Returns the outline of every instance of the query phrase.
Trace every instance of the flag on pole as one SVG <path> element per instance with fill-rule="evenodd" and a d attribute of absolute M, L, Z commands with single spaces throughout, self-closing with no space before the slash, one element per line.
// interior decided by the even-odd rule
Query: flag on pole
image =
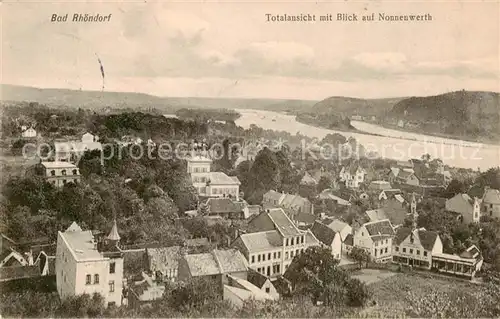
<path fill-rule="evenodd" d="M 105 76 L 104 69 L 102 63 L 100 59 L 97 55 L 98 54 L 95 54 L 98 60 L 100 67 L 100 69 L 103 81 L 102 88 L 104 91 L 104 82 Z"/>

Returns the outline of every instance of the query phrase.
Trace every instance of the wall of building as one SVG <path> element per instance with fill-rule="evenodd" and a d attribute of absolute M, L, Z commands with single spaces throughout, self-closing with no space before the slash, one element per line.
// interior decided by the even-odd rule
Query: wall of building
<path fill-rule="evenodd" d="M 66 244 L 62 237 L 60 231 L 58 235 L 56 253 L 55 270 L 56 268 L 56 280 L 57 290 L 59 295 L 62 300 L 68 297 L 76 294 L 77 270 L 77 266 L 76 261 L 73 256 L 70 249 Z"/>

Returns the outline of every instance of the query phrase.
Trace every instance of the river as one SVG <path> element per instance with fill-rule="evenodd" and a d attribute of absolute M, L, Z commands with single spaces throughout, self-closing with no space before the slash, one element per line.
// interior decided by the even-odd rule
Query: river
<path fill-rule="evenodd" d="M 400 160 L 407 160 L 411 158 L 419 158 L 424 154 L 430 154 L 432 158 L 441 158 L 445 164 L 456 167 L 486 170 L 500 165 L 500 145 L 484 144 L 420 134 L 387 129 L 374 124 L 356 121 L 351 123 L 356 129 L 372 134 L 367 134 L 337 131 L 313 126 L 295 121 L 295 116 L 276 112 L 257 110 L 237 109 L 241 116 L 235 124 L 248 129 L 252 123 L 262 128 L 288 132 L 292 134 L 299 132 L 303 135 L 313 138 L 321 139 L 329 133 L 338 133 L 348 137 L 352 136 L 370 152 L 375 152 L 382 157 Z M 371 135 L 377 134 L 382 136 Z"/>

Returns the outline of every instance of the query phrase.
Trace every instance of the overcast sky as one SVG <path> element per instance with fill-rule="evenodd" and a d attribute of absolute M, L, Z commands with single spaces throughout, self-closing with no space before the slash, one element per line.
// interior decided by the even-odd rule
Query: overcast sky
<path fill-rule="evenodd" d="M 2 17 L 2 83 L 90 90 L 100 90 L 102 82 L 96 55 L 102 60 L 106 76 L 105 89 L 109 91 L 133 91 L 165 96 L 187 96 L 322 99 L 330 96 L 383 97 L 436 94 L 459 89 L 500 91 L 499 53 L 500 47 L 499 2 L 456 2 L 450 1 L 434 3 L 421 1 L 401 3 L 385 1 L 314 3 L 296 3 L 289 1 L 267 3 L 247 1 L 241 3 L 173 2 L 77 3 L 61 2 L 3 3 L 0 8 Z M 355 13 L 359 15 L 372 14 L 431 14 L 434 20 L 426 22 L 358 22 L 274 23 L 266 22 L 265 14 L 297 14 L 302 13 L 319 14 Z M 112 15 L 110 22 L 98 23 L 49 22 L 53 13 L 64 15 L 68 12 L 70 21 L 74 13 Z"/>

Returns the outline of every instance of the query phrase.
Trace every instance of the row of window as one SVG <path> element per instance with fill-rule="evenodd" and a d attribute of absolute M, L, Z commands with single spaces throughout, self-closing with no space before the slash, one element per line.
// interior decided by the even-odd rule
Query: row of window
<path fill-rule="evenodd" d="M 208 168 L 206 167 L 194 167 L 193 170 L 194 173 L 208 172 Z"/>
<path fill-rule="evenodd" d="M 416 255 L 420 255 L 420 251 L 419 249 L 415 249 L 415 251 Z M 409 254 L 413 254 L 414 253 L 414 249 L 410 248 L 409 250 Z M 407 250 L 404 246 L 402 249 L 403 254 L 404 253 L 408 252 L 407 251 Z M 423 256 L 426 257 L 427 257 L 427 251 L 424 250 L 423 252 Z M 398 252 L 399 252 L 399 247 L 397 246 L 395 246 L 395 251 Z"/>
<path fill-rule="evenodd" d="M 379 241 L 375 241 L 375 246 L 378 246 L 379 244 L 381 245 L 385 244 L 383 243 L 388 244 L 388 238 L 387 240 L 386 238 L 384 243 L 384 240 Z"/>
<path fill-rule="evenodd" d="M 212 193 L 215 194 L 236 194 L 237 191 L 236 188 L 212 188 Z"/>
<path fill-rule="evenodd" d="M 384 250 L 384 248 L 380 249 L 380 255 L 385 254 L 383 253 L 388 253 L 388 249 L 387 246 Z M 374 256 L 377 256 L 377 249 L 374 249 Z"/>
<path fill-rule="evenodd" d="M 292 246 L 296 244 L 303 244 L 305 240 L 305 236 L 299 236 L 301 237 L 287 238 L 285 240 L 285 245 L 287 246 L 292 245 Z"/>
<path fill-rule="evenodd" d="M 274 260 L 282 258 L 281 257 L 281 252 L 277 252 L 260 254 L 251 256 L 251 262 L 252 264 L 256 262 L 262 262 L 266 261 L 266 256 L 268 261 Z M 285 260 L 291 259 L 295 258 L 293 257 L 298 254 L 304 252 L 304 249 L 297 249 L 289 252 L 285 252 Z"/>
<path fill-rule="evenodd" d="M 114 292 L 115 290 L 115 282 L 112 280 L 108 282 L 109 288 L 109 292 Z M 91 280 L 92 280 L 92 276 L 89 274 L 87 274 L 86 277 L 86 285 L 90 285 L 92 284 Z M 99 274 L 95 274 L 94 277 L 94 282 L 93 284 L 99 284 Z"/>
<path fill-rule="evenodd" d="M 51 176 L 56 176 L 56 172 L 55 170 L 51 170 L 50 172 Z M 78 175 L 78 173 L 77 169 L 73 169 L 72 171 L 73 175 Z M 67 174 L 66 175 L 66 170 L 62 170 L 61 173 L 61 175 L 66 176 Z"/>
<path fill-rule="evenodd" d="M 278 264 L 272 266 L 272 272 L 271 270 L 271 266 L 263 267 L 258 267 L 256 271 L 268 277 L 275 274 L 280 274 L 280 265 Z"/>
<path fill-rule="evenodd" d="M 208 181 L 208 178 L 204 176 L 199 177 L 194 175 L 192 179 L 194 183 L 201 183 L 199 182 L 203 183 Z"/>

